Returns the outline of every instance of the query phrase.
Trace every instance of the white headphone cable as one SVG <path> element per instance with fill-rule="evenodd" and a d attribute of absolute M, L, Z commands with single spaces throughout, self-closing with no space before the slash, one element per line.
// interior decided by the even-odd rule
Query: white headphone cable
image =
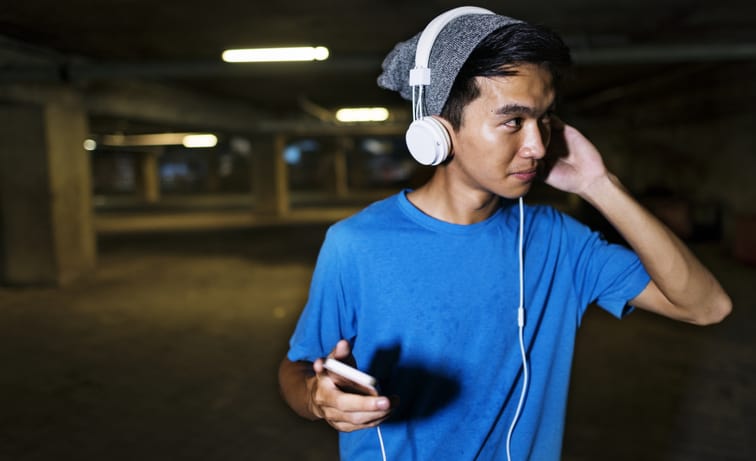
<path fill-rule="evenodd" d="M 412 110 L 413 120 L 417 120 L 417 98 L 416 91 L 417 93 L 416 87 L 412 86 Z"/>
<path fill-rule="evenodd" d="M 385 450 L 384 443 L 380 426 L 379 424 L 376 428 L 380 445 L 381 450 L 382 458 L 383 461 L 387 461 L 386 453 Z"/>
<path fill-rule="evenodd" d="M 523 375 L 523 383 L 517 408 L 508 432 L 506 444 L 507 456 L 507 460 L 511 461 L 510 447 L 512 434 L 521 412 L 527 390 L 528 382 L 528 368 L 524 342 L 524 325 L 525 321 L 524 302 L 524 279 L 523 238 L 524 221 L 523 202 L 522 196 L 519 199 L 519 236 L 518 251 L 519 273 L 519 295 L 518 318 L 518 326 L 519 342 L 522 361 Z"/>
<path fill-rule="evenodd" d="M 418 91 L 418 95 L 416 109 L 417 118 L 418 120 L 422 118 L 423 114 L 422 115 L 423 97 L 423 86 L 418 86 L 417 89 Z"/>
<path fill-rule="evenodd" d="M 523 245 L 524 223 L 523 198 L 519 197 L 519 218 L 518 241 L 519 290 L 518 323 L 518 332 L 523 371 L 523 384 L 517 408 L 508 432 L 506 444 L 507 456 L 507 460 L 511 461 L 511 455 L 510 451 L 511 439 L 514 428 L 518 420 L 523 406 L 528 384 L 528 369 L 527 360 L 524 343 L 524 270 Z M 386 453 L 380 425 L 376 426 L 383 461 L 387 461 Z"/>

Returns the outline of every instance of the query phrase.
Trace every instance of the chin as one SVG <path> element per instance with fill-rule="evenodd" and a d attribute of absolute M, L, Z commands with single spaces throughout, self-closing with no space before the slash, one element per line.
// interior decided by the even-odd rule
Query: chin
<path fill-rule="evenodd" d="M 498 192 L 497 195 L 506 199 L 512 200 L 516 200 L 522 197 L 524 198 L 530 190 L 530 186 L 518 188 L 513 190 L 512 189 L 505 191 Z"/>

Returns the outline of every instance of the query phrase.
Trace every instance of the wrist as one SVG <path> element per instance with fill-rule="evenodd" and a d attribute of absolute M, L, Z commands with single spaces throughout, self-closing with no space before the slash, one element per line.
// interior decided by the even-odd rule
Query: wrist
<path fill-rule="evenodd" d="M 578 195 L 589 203 L 595 207 L 600 209 L 603 201 L 610 199 L 617 192 L 624 190 L 624 188 L 618 178 L 612 173 L 606 172 L 606 174 L 597 178 L 589 183 Z"/>
<path fill-rule="evenodd" d="M 317 375 L 313 375 L 306 378 L 305 377 L 306 398 L 306 404 L 309 414 L 307 419 L 316 420 L 323 419 L 324 415 L 322 410 L 316 399 L 318 382 Z"/>

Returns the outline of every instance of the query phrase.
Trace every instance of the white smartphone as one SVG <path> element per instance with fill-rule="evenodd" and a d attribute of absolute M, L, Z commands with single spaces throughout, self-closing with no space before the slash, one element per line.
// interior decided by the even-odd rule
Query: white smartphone
<path fill-rule="evenodd" d="M 338 387 L 346 392 L 376 396 L 378 395 L 377 384 L 377 380 L 372 376 L 342 362 L 332 358 L 327 358 L 324 364 L 324 368 L 335 375 L 334 381 Z"/>

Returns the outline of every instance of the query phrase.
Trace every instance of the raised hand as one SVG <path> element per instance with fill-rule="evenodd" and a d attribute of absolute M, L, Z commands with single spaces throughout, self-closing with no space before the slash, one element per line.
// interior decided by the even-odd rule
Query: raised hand
<path fill-rule="evenodd" d="M 584 196 L 589 188 L 598 180 L 605 179 L 608 174 L 600 153 L 592 143 L 575 128 L 565 124 L 557 118 L 553 116 L 551 141 L 548 147 L 545 159 L 545 182 L 553 187 L 563 191 L 573 193 Z"/>

